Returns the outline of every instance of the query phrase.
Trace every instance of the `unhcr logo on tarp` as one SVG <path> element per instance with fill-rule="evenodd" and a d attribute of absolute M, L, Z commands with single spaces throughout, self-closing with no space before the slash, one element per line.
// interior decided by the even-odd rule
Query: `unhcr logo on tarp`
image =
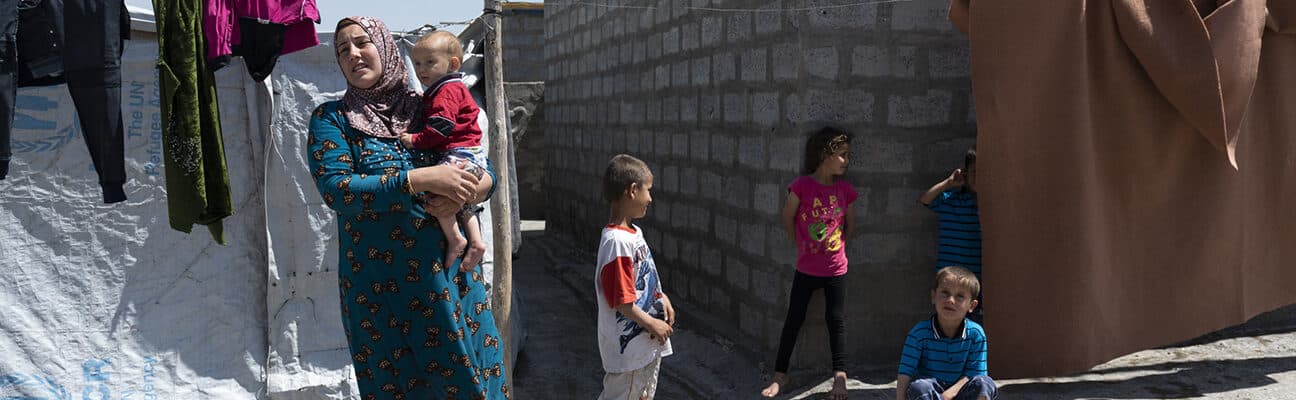
<path fill-rule="evenodd" d="M 59 95 L 59 91 L 65 91 L 62 87 L 25 90 L 27 93 L 18 96 L 15 107 L 14 130 L 11 139 L 12 152 L 17 153 L 31 153 L 52 152 L 64 146 L 77 136 L 82 135 L 75 111 L 61 114 L 60 102 L 70 103 L 69 99 L 64 99 L 65 95 Z"/>
<path fill-rule="evenodd" d="M 157 400 L 158 392 L 154 384 L 156 377 L 155 369 L 158 359 L 151 356 L 145 356 L 141 362 L 142 375 L 135 375 L 134 368 L 119 371 L 113 362 L 106 358 L 93 358 L 85 360 L 81 365 L 83 381 L 75 383 L 69 388 L 51 376 L 37 374 L 15 373 L 0 375 L 0 399 L 96 400 L 109 400 L 115 398 L 114 389 L 121 400 Z M 80 397 L 75 396 L 80 387 Z"/>
<path fill-rule="evenodd" d="M 135 80 L 124 82 L 123 87 L 128 90 L 124 94 L 123 119 L 127 143 L 143 140 L 147 142 L 147 158 L 143 167 L 145 175 L 156 176 L 162 174 L 162 138 L 159 87 L 155 78 L 152 82 L 146 82 Z"/>
<path fill-rule="evenodd" d="M 44 87 L 21 88 L 16 100 L 14 122 L 10 143 L 13 153 L 56 153 L 84 134 L 76 108 L 64 85 Z M 122 118 L 127 159 L 137 161 L 128 163 L 128 168 L 141 168 L 127 174 L 134 175 L 140 170 L 147 176 L 160 176 L 163 171 L 162 137 L 159 90 L 155 75 L 150 69 L 146 75 L 130 69 L 124 71 L 123 88 Z M 74 145 L 73 152 L 85 152 L 84 145 Z M 80 157 L 80 153 L 69 156 Z"/>

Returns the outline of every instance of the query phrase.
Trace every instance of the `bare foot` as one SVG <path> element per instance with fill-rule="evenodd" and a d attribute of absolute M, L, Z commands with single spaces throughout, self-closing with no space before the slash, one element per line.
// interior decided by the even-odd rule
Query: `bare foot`
<path fill-rule="evenodd" d="M 455 231 L 453 235 L 449 235 L 446 237 L 447 245 L 445 258 L 447 267 L 452 266 L 457 259 L 464 253 L 464 250 L 467 245 L 467 241 L 461 233 Z"/>
<path fill-rule="evenodd" d="M 775 372 L 771 378 L 769 385 L 761 391 L 761 395 L 766 398 L 771 398 L 777 396 L 781 390 L 781 386 L 786 385 L 786 375 L 783 373 Z"/>
<path fill-rule="evenodd" d="M 476 268 L 483 258 L 486 248 L 482 241 L 475 241 L 469 244 L 467 251 L 460 266 L 461 271 L 468 272 Z"/>
<path fill-rule="evenodd" d="M 847 400 L 848 394 L 846 387 L 846 374 L 841 371 L 835 371 L 834 380 L 832 388 L 830 392 L 830 398 L 833 400 Z"/>

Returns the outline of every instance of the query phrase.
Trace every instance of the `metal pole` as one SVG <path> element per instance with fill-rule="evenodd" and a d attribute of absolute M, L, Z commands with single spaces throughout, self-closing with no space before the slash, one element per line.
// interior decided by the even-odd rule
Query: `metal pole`
<path fill-rule="evenodd" d="M 506 128 L 506 104 L 503 81 L 503 69 L 501 43 L 501 8 L 498 0 L 484 0 L 484 23 L 486 106 L 489 122 L 490 158 L 496 171 L 495 194 L 490 203 L 493 224 L 494 250 L 494 262 L 492 309 L 500 335 L 500 342 L 503 350 L 508 388 L 514 392 L 513 381 L 514 366 L 511 361 L 511 323 L 510 319 L 512 291 L 512 250 L 513 246 L 509 178 L 511 161 L 508 157 L 510 142 L 509 132 Z"/>

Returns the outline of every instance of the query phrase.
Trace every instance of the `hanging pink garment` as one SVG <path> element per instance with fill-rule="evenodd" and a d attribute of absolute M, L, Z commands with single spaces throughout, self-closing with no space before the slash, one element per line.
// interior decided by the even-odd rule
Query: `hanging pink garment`
<path fill-rule="evenodd" d="M 206 0 L 203 22 L 204 34 L 206 41 L 208 62 L 212 69 L 218 69 L 227 64 L 230 56 L 235 55 L 242 56 L 252 77 L 259 81 L 269 75 L 279 55 L 295 52 L 319 44 L 314 25 L 319 22 L 319 13 L 314 0 Z"/>

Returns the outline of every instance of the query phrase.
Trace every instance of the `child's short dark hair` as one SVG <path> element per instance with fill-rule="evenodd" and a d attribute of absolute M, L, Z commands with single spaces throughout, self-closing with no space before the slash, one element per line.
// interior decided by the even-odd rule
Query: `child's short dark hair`
<path fill-rule="evenodd" d="M 620 200 L 625 191 L 633 184 L 644 185 L 652 175 L 651 171 L 642 160 L 626 154 L 618 154 L 611 158 L 603 177 L 603 194 L 608 204 Z"/>
<path fill-rule="evenodd" d="M 849 131 L 831 126 L 826 126 L 810 135 L 806 142 L 804 160 L 804 173 L 809 174 L 813 174 L 825 158 L 830 154 L 838 150 L 843 145 L 849 144 L 854 136 Z"/>
<path fill-rule="evenodd" d="M 965 154 L 965 161 L 964 166 L 966 170 L 971 164 L 976 164 L 976 147 L 971 147 L 973 148 L 969 148 Z"/>
<path fill-rule="evenodd" d="M 981 287 L 976 275 L 966 268 L 957 266 L 948 266 L 938 270 L 932 289 L 934 290 L 938 288 L 941 282 L 949 281 L 961 287 L 969 290 L 972 298 L 976 298 L 979 296 Z"/>

